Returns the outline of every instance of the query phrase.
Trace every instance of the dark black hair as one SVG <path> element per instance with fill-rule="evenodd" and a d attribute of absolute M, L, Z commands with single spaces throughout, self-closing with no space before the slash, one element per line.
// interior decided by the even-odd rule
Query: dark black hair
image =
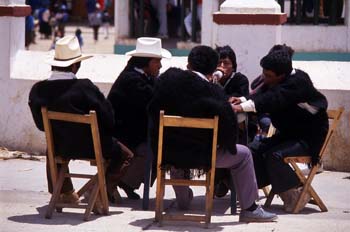
<path fill-rule="evenodd" d="M 261 59 L 260 64 L 262 68 L 273 71 L 278 76 L 283 74 L 287 75 L 291 73 L 292 69 L 292 61 L 290 55 L 287 50 L 277 50 L 275 51 L 269 52 L 266 56 Z"/>
<path fill-rule="evenodd" d="M 285 44 L 281 45 L 283 44 L 276 44 L 278 45 L 274 45 L 270 50 L 269 53 L 274 51 L 283 50 L 287 51 L 291 58 L 292 58 L 294 54 L 294 49 L 293 51 L 292 47 L 288 46 Z"/>
<path fill-rule="evenodd" d="M 140 68 L 140 69 L 144 68 L 148 66 L 150 61 L 154 58 L 150 57 L 138 57 L 134 56 L 130 58 L 125 69 L 128 69 L 132 67 Z"/>
<path fill-rule="evenodd" d="M 188 56 L 188 65 L 189 63 L 191 69 L 195 71 L 199 72 L 205 75 L 211 74 L 216 70 L 219 59 L 219 56 L 217 52 L 212 48 L 208 46 L 201 45 L 193 48 Z"/>
<path fill-rule="evenodd" d="M 80 28 L 77 28 L 75 32 L 75 35 L 78 36 L 82 34 L 82 32 Z"/>
<path fill-rule="evenodd" d="M 227 45 L 226 46 L 220 47 L 216 47 L 216 51 L 217 51 L 219 55 L 219 59 L 223 59 L 228 58 L 231 60 L 233 68 L 233 71 L 236 72 L 237 66 L 236 57 L 235 53 L 231 47 Z"/>

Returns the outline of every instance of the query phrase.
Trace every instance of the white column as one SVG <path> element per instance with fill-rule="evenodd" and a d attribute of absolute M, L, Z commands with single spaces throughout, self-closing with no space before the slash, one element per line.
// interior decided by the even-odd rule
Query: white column
<path fill-rule="evenodd" d="M 213 25 L 214 27 L 213 20 L 213 16 L 212 16 L 214 12 L 218 11 L 219 7 L 219 1 L 217 0 L 203 0 L 202 11 L 202 20 L 201 39 L 201 44 L 209 46 L 213 46 L 213 37 L 212 39 L 213 31 Z M 207 16 L 208 17 L 203 17 L 203 16 Z"/>
<path fill-rule="evenodd" d="M 347 52 L 350 52 L 350 0 L 345 0 L 345 8 L 344 6 L 345 14 L 345 22 L 344 22 L 347 27 Z"/>
<path fill-rule="evenodd" d="M 1 37 L 0 50 L 0 79 L 5 79 L 9 78 L 10 74 L 11 65 L 14 58 L 18 50 L 24 49 L 25 22 L 25 17 L 14 17 L 5 15 L 7 16 L 0 16 L 0 33 Z M 0 0 L 0 7 L 4 8 L 5 7 L 13 7 L 17 5 L 24 5 L 25 1 L 23 0 Z"/>
<path fill-rule="evenodd" d="M 117 43 L 119 38 L 127 37 L 129 34 L 129 1 L 124 1 L 116 0 L 115 3 L 115 16 L 114 20 L 115 30 L 115 43 Z"/>
<path fill-rule="evenodd" d="M 260 60 L 269 50 L 273 45 L 281 43 L 281 23 L 286 19 L 286 15 L 281 13 L 279 4 L 273 0 L 227 0 L 222 4 L 220 6 L 220 11 L 214 14 L 214 28 L 212 34 L 213 41 L 211 45 L 217 45 L 221 46 L 228 45 L 232 47 L 236 54 L 238 63 L 237 70 L 247 76 L 250 81 L 251 81 L 261 73 Z"/>

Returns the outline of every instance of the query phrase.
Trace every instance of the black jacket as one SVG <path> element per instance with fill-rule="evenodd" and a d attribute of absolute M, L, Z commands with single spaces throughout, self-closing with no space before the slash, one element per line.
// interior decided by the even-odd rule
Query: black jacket
<path fill-rule="evenodd" d="M 257 112 L 265 113 L 269 113 L 273 124 L 280 133 L 276 135 L 284 139 L 291 139 L 302 140 L 306 142 L 310 149 L 310 154 L 313 158 L 314 162 L 318 159 L 318 155 L 328 131 L 327 101 L 326 97 L 315 88 L 308 74 L 300 70 L 296 70 L 295 74 L 287 76 L 281 83 L 274 87 L 266 89 L 255 94 L 250 97 L 254 102 Z M 298 105 L 300 103 L 306 103 L 318 109 L 317 113 L 314 114 L 303 108 Z"/>
<path fill-rule="evenodd" d="M 225 92 L 228 96 L 239 97 L 243 96 L 246 97 L 249 95 L 249 83 L 248 78 L 244 75 L 238 72 L 236 73 L 235 73 L 233 77 L 229 79 L 224 83 L 222 85 L 224 88 Z"/>
<path fill-rule="evenodd" d="M 97 114 L 103 156 L 107 157 L 111 156 L 113 143 L 112 140 L 112 129 L 114 125 L 113 109 L 110 104 L 96 86 L 89 79 L 71 79 L 69 80 L 46 80 L 36 83 L 32 88 L 29 95 L 29 104 L 36 126 L 42 131 L 44 131 L 41 110 L 41 106 L 47 106 L 48 110 L 81 114 L 87 114 L 91 110 L 95 110 Z M 73 123 L 61 122 L 52 122 L 56 154 L 67 157 L 84 158 L 94 158 L 94 152 L 90 127 L 86 125 Z"/>
<path fill-rule="evenodd" d="M 107 97 L 112 104 L 115 114 L 115 121 L 114 136 L 129 147 L 134 148 L 141 143 L 146 142 L 147 138 L 147 110 L 146 108 L 153 94 L 156 78 L 150 78 L 145 75 L 138 72 L 132 67 L 125 69 L 119 76 L 113 85 Z"/>
<path fill-rule="evenodd" d="M 237 126 L 236 117 L 230 105 L 227 101 L 227 97 L 219 86 L 208 82 L 202 79 L 195 74 L 189 71 L 184 71 L 179 69 L 171 68 L 160 76 L 160 80 L 155 91 L 154 96 L 149 105 L 149 110 L 151 122 L 150 128 L 151 139 L 151 143 L 154 154 L 157 154 L 158 131 L 159 123 L 159 114 L 160 110 L 164 110 L 165 114 L 192 117 L 201 117 L 208 118 L 217 115 L 219 116 L 218 144 L 221 148 L 229 150 L 232 154 L 236 154 L 236 138 Z M 172 128 L 167 128 L 164 132 L 164 141 L 163 150 L 165 158 L 163 164 L 170 164 L 180 168 L 201 167 L 208 167 L 210 163 L 211 152 L 212 134 L 210 131 L 204 129 Z"/>

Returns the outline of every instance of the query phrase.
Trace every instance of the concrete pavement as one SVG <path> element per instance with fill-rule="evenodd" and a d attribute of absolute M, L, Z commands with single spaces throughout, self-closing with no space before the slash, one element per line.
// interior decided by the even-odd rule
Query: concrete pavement
<path fill-rule="evenodd" d="M 199 223 L 165 222 L 163 227 L 159 227 L 154 221 L 155 187 L 151 188 L 151 200 L 150 211 L 142 211 L 141 206 L 141 200 L 135 201 L 126 199 L 124 192 L 120 191 L 124 201 L 119 205 L 110 205 L 110 216 L 91 216 L 91 221 L 83 222 L 83 211 L 78 209 L 65 209 L 63 214 L 54 213 L 53 219 L 45 219 L 44 215 L 50 196 L 47 192 L 47 187 L 45 173 L 45 161 L 43 157 L 34 156 L 35 160 L 24 153 L 21 159 L 0 160 L 0 232 L 49 231 L 53 232 L 69 230 L 70 232 L 91 231 L 119 232 L 124 231 L 133 232 L 146 230 L 147 231 L 257 231 L 338 231 L 346 232 L 350 230 L 350 173 L 334 172 L 326 171 L 316 176 L 313 185 L 327 206 L 329 211 L 322 214 L 316 206 L 308 205 L 301 213 L 296 215 L 283 213 L 281 199 L 275 198 L 270 210 L 278 214 L 279 218 L 278 222 L 272 223 L 238 223 L 238 215 L 229 215 L 229 196 L 214 200 L 212 223 L 210 229 L 206 230 Z M 197 212 L 204 208 L 204 189 L 196 186 L 193 191 L 195 196 L 191 206 L 191 212 Z M 167 186 L 165 196 L 165 208 L 169 211 L 177 211 L 172 188 Z M 89 172 L 93 171 L 89 165 L 81 161 L 74 161 L 71 167 L 72 170 L 85 171 Z M 3 151 L 0 157 L 14 157 L 6 155 L 7 151 Z M 260 192 L 261 199 L 259 203 L 264 204 L 263 193 Z M 76 189 L 82 182 L 74 182 Z M 138 192 L 142 194 L 142 186 Z"/>

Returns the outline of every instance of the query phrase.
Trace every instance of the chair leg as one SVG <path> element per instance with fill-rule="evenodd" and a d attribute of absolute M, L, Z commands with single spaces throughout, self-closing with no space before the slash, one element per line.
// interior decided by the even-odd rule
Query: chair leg
<path fill-rule="evenodd" d="M 79 196 L 80 197 L 87 191 L 91 188 L 93 188 L 94 181 L 95 181 L 97 177 L 96 175 L 92 178 L 80 188 L 77 192 L 77 193 Z"/>
<path fill-rule="evenodd" d="M 262 188 L 262 189 L 266 198 L 267 196 L 268 198 L 270 190 L 268 186 L 266 186 Z"/>
<path fill-rule="evenodd" d="M 302 193 L 300 195 L 297 203 L 293 211 L 293 213 L 298 213 L 301 209 L 300 210 L 302 200 L 302 196 L 303 198 L 308 191 L 315 201 L 317 205 L 318 205 L 322 212 L 327 212 L 328 210 L 327 208 L 311 185 L 311 183 L 317 171 L 318 167 L 316 166 L 312 168 L 307 178 L 304 176 L 298 167 L 295 162 L 291 162 L 291 163 L 294 168 L 297 175 L 302 183 L 304 184 Z"/>
<path fill-rule="evenodd" d="M 156 198 L 155 216 L 155 221 L 158 222 L 160 222 L 162 212 L 161 209 L 161 202 L 163 199 L 162 186 L 164 185 L 162 175 L 162 170 L 157 170 L 157 181 Z"/>
<path fill-rule="evenodd" d="M 145 172 L 144 183 L 143 197 L 142 204 L 142 209 L 144 210 L 148 210 L 149 208 L 149 200 L 150 182 L 151 182 L 150 179 L 152 175 L 152 158 L 150 152 L 148 155 L 147 153 L 146 164 Z"/>
<path fill-rule="evenodd" d="M 206 193 L 206 221 L 205 219 L 206 228 L 209 228 L 209 226 L 211 222 L 211 218 L 213 202 L 214 184 L 214 179 L 210 178 L 213 177 L 210 175 L 212 175 L 211 171 L 209 171 L 206 176 L 207 180 Z"/>
<path fill-rule="evenodd" d="M 231 215 L 233 215 L 237 213 L 237 197 L 235 188 L 233 180 L 232 175 L 230 175 L 230 205 Z"/>
<path fill-rule="evenodd" d="M 165 187 L 165 170 L 161 170 L 161 179 L 160 194 L 159 211 L 159 226 L 163 226 L 163 219 L 164 203 Z"/>
<path fill-rule="evenodd" d="M 205 207 L 205 227 L 208 228 L 210 223 L 210 192 L 210 170 L 206 175 L 206 187 L 205 200 L 206 198 Z"/>
<path fill-rule="evenodd" d="M 312 187 L 311 185 L 310 188 L 311 195 L 314 200 L 319 207 L 322 212 L 327 212 L 328 210 L 326 206 L 318 195 Z"/>
<path fill-rule="evenodd" d="M 308 192 L 314 200 L 314 201 L 318 207 L 319 207 L 322 212 L 327 212 L 328 210 L 327 208 L 321 199 L 311 185 L 308 186 L 304 186 L 302 191 L 298 199 L 297 203 L 294 208 L 293 211 L 294 214 L 298 213 L 302 210 L 301 206 L 302 200 Z"/>
<path fill-rule="evenodd" d="M 46 211 L 45 218 L 49 219 L 52 218 L 52 214 L 59 199 L 65 176 L 65 174 L 67 171 L 68 164 L 62 164 L 62 165 L 59 172 L 58 179 L 55 186 L 54 187 L 52 195 L 49 203 L 48 208 Z"/>
<path fill-rule="evenodd" d="M 90 197 L 88 201 L 88 205 L 85 211 L 84 216 L 84 221 L 88 221 L 90 217 L 92 209 L 93 209 L 94 205 L 95 205 L 99 190 L 99 186 L 97 182 L 95 182 L 95 184 L 91 193 Z"/>
<path fill-rule="evenodd" d="M 266 207 L 270 207 L 273 199 L 275 195 L 276 194 L 271 191 L 273 190 L 271 190 L 265 202 L 264 206 Z"/>

